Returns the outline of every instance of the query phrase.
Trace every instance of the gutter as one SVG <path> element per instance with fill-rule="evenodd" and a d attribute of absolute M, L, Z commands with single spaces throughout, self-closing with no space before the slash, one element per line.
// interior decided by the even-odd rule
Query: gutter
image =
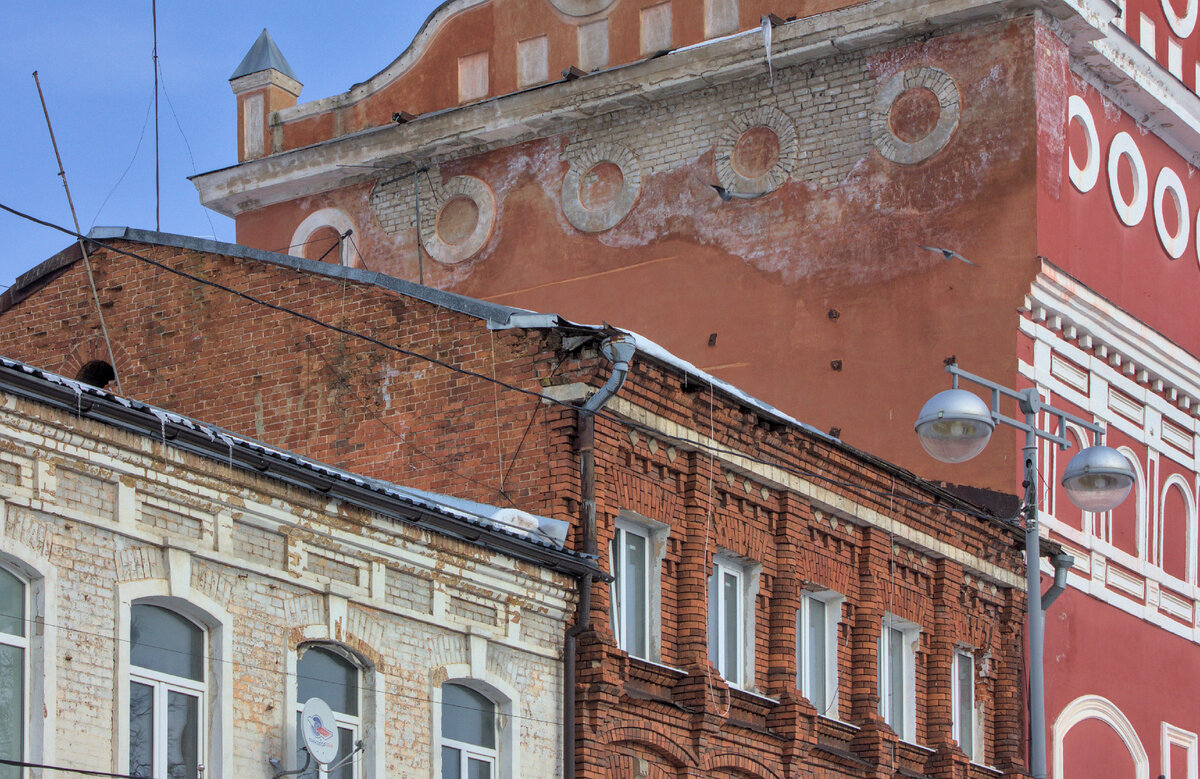
<path fill-rule="evenodd" d="M 157 439 L 178 450 L 209 459 L 362 508 L 394 520 L 418 524 L 443 534 L 471 542 L 492 550 L 572 576 L 605 577 L 594 561 L 531 536 L 505 531 L 484 518 L 473 520 L 450 511 L 444 512 L 388 492 L 381 483 L 359 477 L 242 438 L 198 422 L 45 373 L 37 369 L 3 360 L 0 364 L 0 392 L 4 392 L 151 439 Z"/>
<path fill-rule="evenodd" d="M 580 466 L 582 553 L 589 560 L 598 561 L 597 544 L 594 457 L 594 416 L 623 386 L 636 350 L 635 340 L 631 335 L 622 333 L 608 338 L 601 345 L 601 353 L 613 363 L 613 370 L 606 382 L 577 412 L 577 435 Z M 590 629 L 591 591 L 594 581 L 594 573 L 590 571 L 579 576 L 580 595 L 575 625 L 567 630 L 564 637 L 563 732 L 564 779 L 575 779 L 576 704 L 575 687 L 576 665 L 576 640 L 579 635 Z"/>

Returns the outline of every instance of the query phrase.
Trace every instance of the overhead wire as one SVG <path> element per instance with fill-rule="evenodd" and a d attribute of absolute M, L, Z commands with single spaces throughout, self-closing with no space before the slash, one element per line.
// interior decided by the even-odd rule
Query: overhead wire
<path fill-rule="evenodd" d="M 135 252 L 120 248 L 105 241 L 92 238 L 0 203 L 0 209 L 21 218 L 142 262 L 193 282 L 220 290 L 254 304 L 297 318 L 333 332 L 352 337 L 393 352 L 417 359 L 466 376 L 496 384 L 509 390 L 535 398 L 539 401 L 574 409 L 575 404 L 548 397 L 541 392 L 520 387 L 482 373 L 458 366 L 439 358 L 385 342 L 373 336 L 329 323 L 315 317 L 178 269 Z M 814 471 L 797 468 L 747 453 L 668 433 L 600 409 L 595 415 L 606 420 L 680 445 L 775 468 L 790 475 L 819 480 L 825 484 L 844 488 L 863 495 L 900 500 L 911 506 L 936 509 L 1011 526 L 1014 518 L 1001 517 L 963 506 L 954 505 L 946 500 L 926 500 L 905 494 L 893 495 L 889 490 L 877 489 Z"/>
<path fill-rule="evenodd" d="M 163 94 L 167 101 L 169 109 L 175 121 L 178 130 L 187 150 L 193 174 L 198 172 L 190 142 L 183 128 L 168 91 L 161 63 L 156 60 L 156 73 Z M 203 212 L 212 232 L 214 239 L 216 238 L 216 230 L 211 218 L 210 209 L 202 208 Z"/>

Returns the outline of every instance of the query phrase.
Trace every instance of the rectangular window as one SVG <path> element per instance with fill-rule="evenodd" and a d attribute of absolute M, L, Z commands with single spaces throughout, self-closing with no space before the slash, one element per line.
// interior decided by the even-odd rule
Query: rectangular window
<path fill-rule="evenodd" d="M 650 614 L 650 561 L 651 541 L 649 532 L 628 523 L 618 522 L 611 548 L 612 586 L 612 625 L 618 646 L 633 656 L 649 660 Z"/>
<path fill-rule="evenodd" d="M 838 683 L 837 662 L 837 627 L 840 620 L 842 597 L 831 591 L 802 594 L 801 608 L 797 615 L 797 687 L 817 710 L 820 716 L 837 718 Z"/>
<path fill-rule="evenodd" d="M 883 621 L 879 649 L 879 677 L 880 715 L 900 738 L 912 742 L 915 738 L 915 654 L 919 633 L 919 627 L 888 614 Z"/>
<path fill-rule="evenodd" d="M 745 686 L 745 667 L 746 619 L 744 604 L 745 600 L 745 568 L 739 564 L 724 558 L 717 558 L 714 564 L 714 571 L 709 584 L 709 657 L 728 684 L 737 687 Z"/>
<path fill-rule="evenodd" d="M 26 654 L 28 643 L 26 626 L 27 604 L 27 588 L 24 581 L 0 567 L 0 757 L 17 761 L 23 760 L 25 738 Z M 0 779 L 18 779 L 24 775 L 22 769 L 15 766 L 0 765 Z"/>
<path fill-rule="evenodd" d="M 977 752 L 976 735 L 977 723 L 975 715 L 974 685 L 975 679 L 975 667 L 974 656 L 968 651 L 957 651 L 954 656 L 953 671 L 953 737 L 967 756 L 974 762 L 979 762 Z"/>

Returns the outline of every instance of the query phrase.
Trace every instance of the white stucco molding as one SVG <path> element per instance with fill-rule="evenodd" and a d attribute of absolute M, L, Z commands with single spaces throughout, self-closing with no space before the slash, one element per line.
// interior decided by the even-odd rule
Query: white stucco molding
<path fill-rule="evenodd" d="M 355 226 L 351 218 L 340 208 L 322 208 L 310 214 L 296 227 L 289 245 L 288 253 L 301 257 L 306 256 L 305 244 L 315 232 L 323 227 L 330 227 L 342 235 L 348 230 L 355 231 Z M 342 242 L 339 258 L 340 264 L 355 267 L 361 267 L 361 261 L 356 242 L 348 238 Z"/>
<path fill-rule="evenodd" d="M 953 79 L 942 70 L 930 67 L 915 67 L 893 74 L 880 88 L 870 111 L 870 122 L 872 141 L 881 155 L 896 164 L 913 165 L 931 157 L 947 145 L 958 125 L 960 113 L 960 93 Z M 891 127 L 890 114 L 897 100 L 908 90 L 925 88 L 933 93 L 939 104 L 938 120 L 932 130 L 922 138 L 909 142 L 895 135 Z"/>
<path fill-rule="evenodd" d="M 770 192 L 785 184 L 791 174 L 798 152 L 798 139 L 794 121 L 785 112 L 774 106 L 762 106 L 733 117 L 724 127 L 717 144 L 714 164 L 718 179 L 724 188 L 735 193 L 757 194 Z M 739 171 L 735 157 L 737 144 L 744 134 L 758 127 L 765 127 L 773 132 L 778 142 L 778 156 L 769 169 L 757 176 L 748 176 Z"/>
<path fill-rule="evenodd" d="M 1164 721 L 1161 725 L 1161 740 L 1160 744 L 1161 764 L 1160 769 L 1163 775 L 1170 777 L 1177 776 L 1177 772 L 1173 771 L 1171 762 L 1172 758 L 1172 746 L 1184 749 L 1186 754 L 1186 764 L 1184 768 L 1184 776 L 1188 779 L 1200 779 L 1200 763 L 1198 757 L 1200 738 L 1196 733 L 1175 726 Z"/>
<path fill-rule="evenodd" d="M 1085 695 L 1074 700 L 1061 711 L 1053 724 L 1053 761 L 1052 776 L 1056 779 L 1064 779 L 1064 738 L 1074 726 L 1087 719 L 1097 719 L 1110 726 L 1127 748 L 1135 766 L 1135 779 L 1149 779 L 1149 757 L 1132 724 L 1115 704 L 1100 695 Z"/>
<path fill-rule="evenodd" d="M 481 179 L 471 176 L 462 175 L 453 177 L 440 186 L 435 183 L 434 190 L 427 198 L 430 202 L 422 204 L 421 221 L 420 227 L 422 244 L 427 252 L 435 261 L 445 264 L 456 264 L 466 261 L 481 251 L 491 237 L 497 214 L 497 199 L 489 185 Z M 448 242 L 442 232 L 440 223 L 445 207 L 458 198 L 464 198 L 474 204 L 476 211 L 476 221 L 469 233 L 461 241 L 454 243 Z"/>
<path fill-rule="evenodd" d="M 1159 387 L 1155 392 L 1194 416 L 1200 415 L 1200 360 L 1161 334 L 1050 263 L 1043 261 L 1041 270 L 1032 285 L 1023 309 L 1032 319 L 1080 344 L 1087 351 L 1095 352 L 1103 347 L 1111 363 L 1114 354 L 1120 357 L 1120 364 L 1131 363 L 1147 373 L 1145 385 Z"/>
<path fill-rule="evenodd" d="M 580 150 L 568 149 L 566 155 L 570 160 L 570 166 L 563 180 L 560 199 L 564 215 L 577 230 L 590 233 L 605 231 L 617 225 L 631 210 L 640 192 L 641 171 L 637 156 L 625 146 L 609 143 L 600 143 L 588 146 Z M 595 166 L 602 163 L 609 163 L 619 168 L 622 178 L 620 188 L 611 202 L 600 208 L 589 208 L 582 203 L 581 192 L 582 180 Z"/>
<path fill-rule="evenodd" d="M 58 583 L 57 570 L 48 557 L 49 549 L 35 549 L 12 536 L 4 518 L 8 515 L 4 501 L 0 499 L 0 564 L 20 574 L 32 591 L 28 599 L 31 609 L 27 624 L 42 628 L 27 630 L 26 667 L 30 672 L 25 691 L 27 731 L 25 735 L 28 759 L 37 762 L 56 764 L 55 745 L 57 710 L 57 669 Z"/>

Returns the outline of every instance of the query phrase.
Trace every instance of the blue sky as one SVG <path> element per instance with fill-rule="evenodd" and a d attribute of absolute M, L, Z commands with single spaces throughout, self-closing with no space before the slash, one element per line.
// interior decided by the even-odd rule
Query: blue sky
<path fill-rule="evenodd" d="M 0 15 L 0 81 L 5 109 L 0 131 L 0 203 L 69 228 L 71 219 L 32 74 L 38 72 L 83 233 L 95 224 L 155 228 L 152 28 L 150 0 L 76 0 L 72 2 L 4 3 Z M 235 104 L 227 79 L 263 28 L 267 27 L 304 86 L 301 103 L 340 93 L 385 67 L 405 49 L 440 0 L 258 2 L 254 0 L 159 1 L 158 15 L 161 230 L 234 241 L 233 221 L 202 208 L 188 176 L 236 163 Z M 3 212 L 0 216 L 0 232 L 5 248 L 0 260 L 0 292 L 21 273 L 69 245 L 70 237 Z"/>

